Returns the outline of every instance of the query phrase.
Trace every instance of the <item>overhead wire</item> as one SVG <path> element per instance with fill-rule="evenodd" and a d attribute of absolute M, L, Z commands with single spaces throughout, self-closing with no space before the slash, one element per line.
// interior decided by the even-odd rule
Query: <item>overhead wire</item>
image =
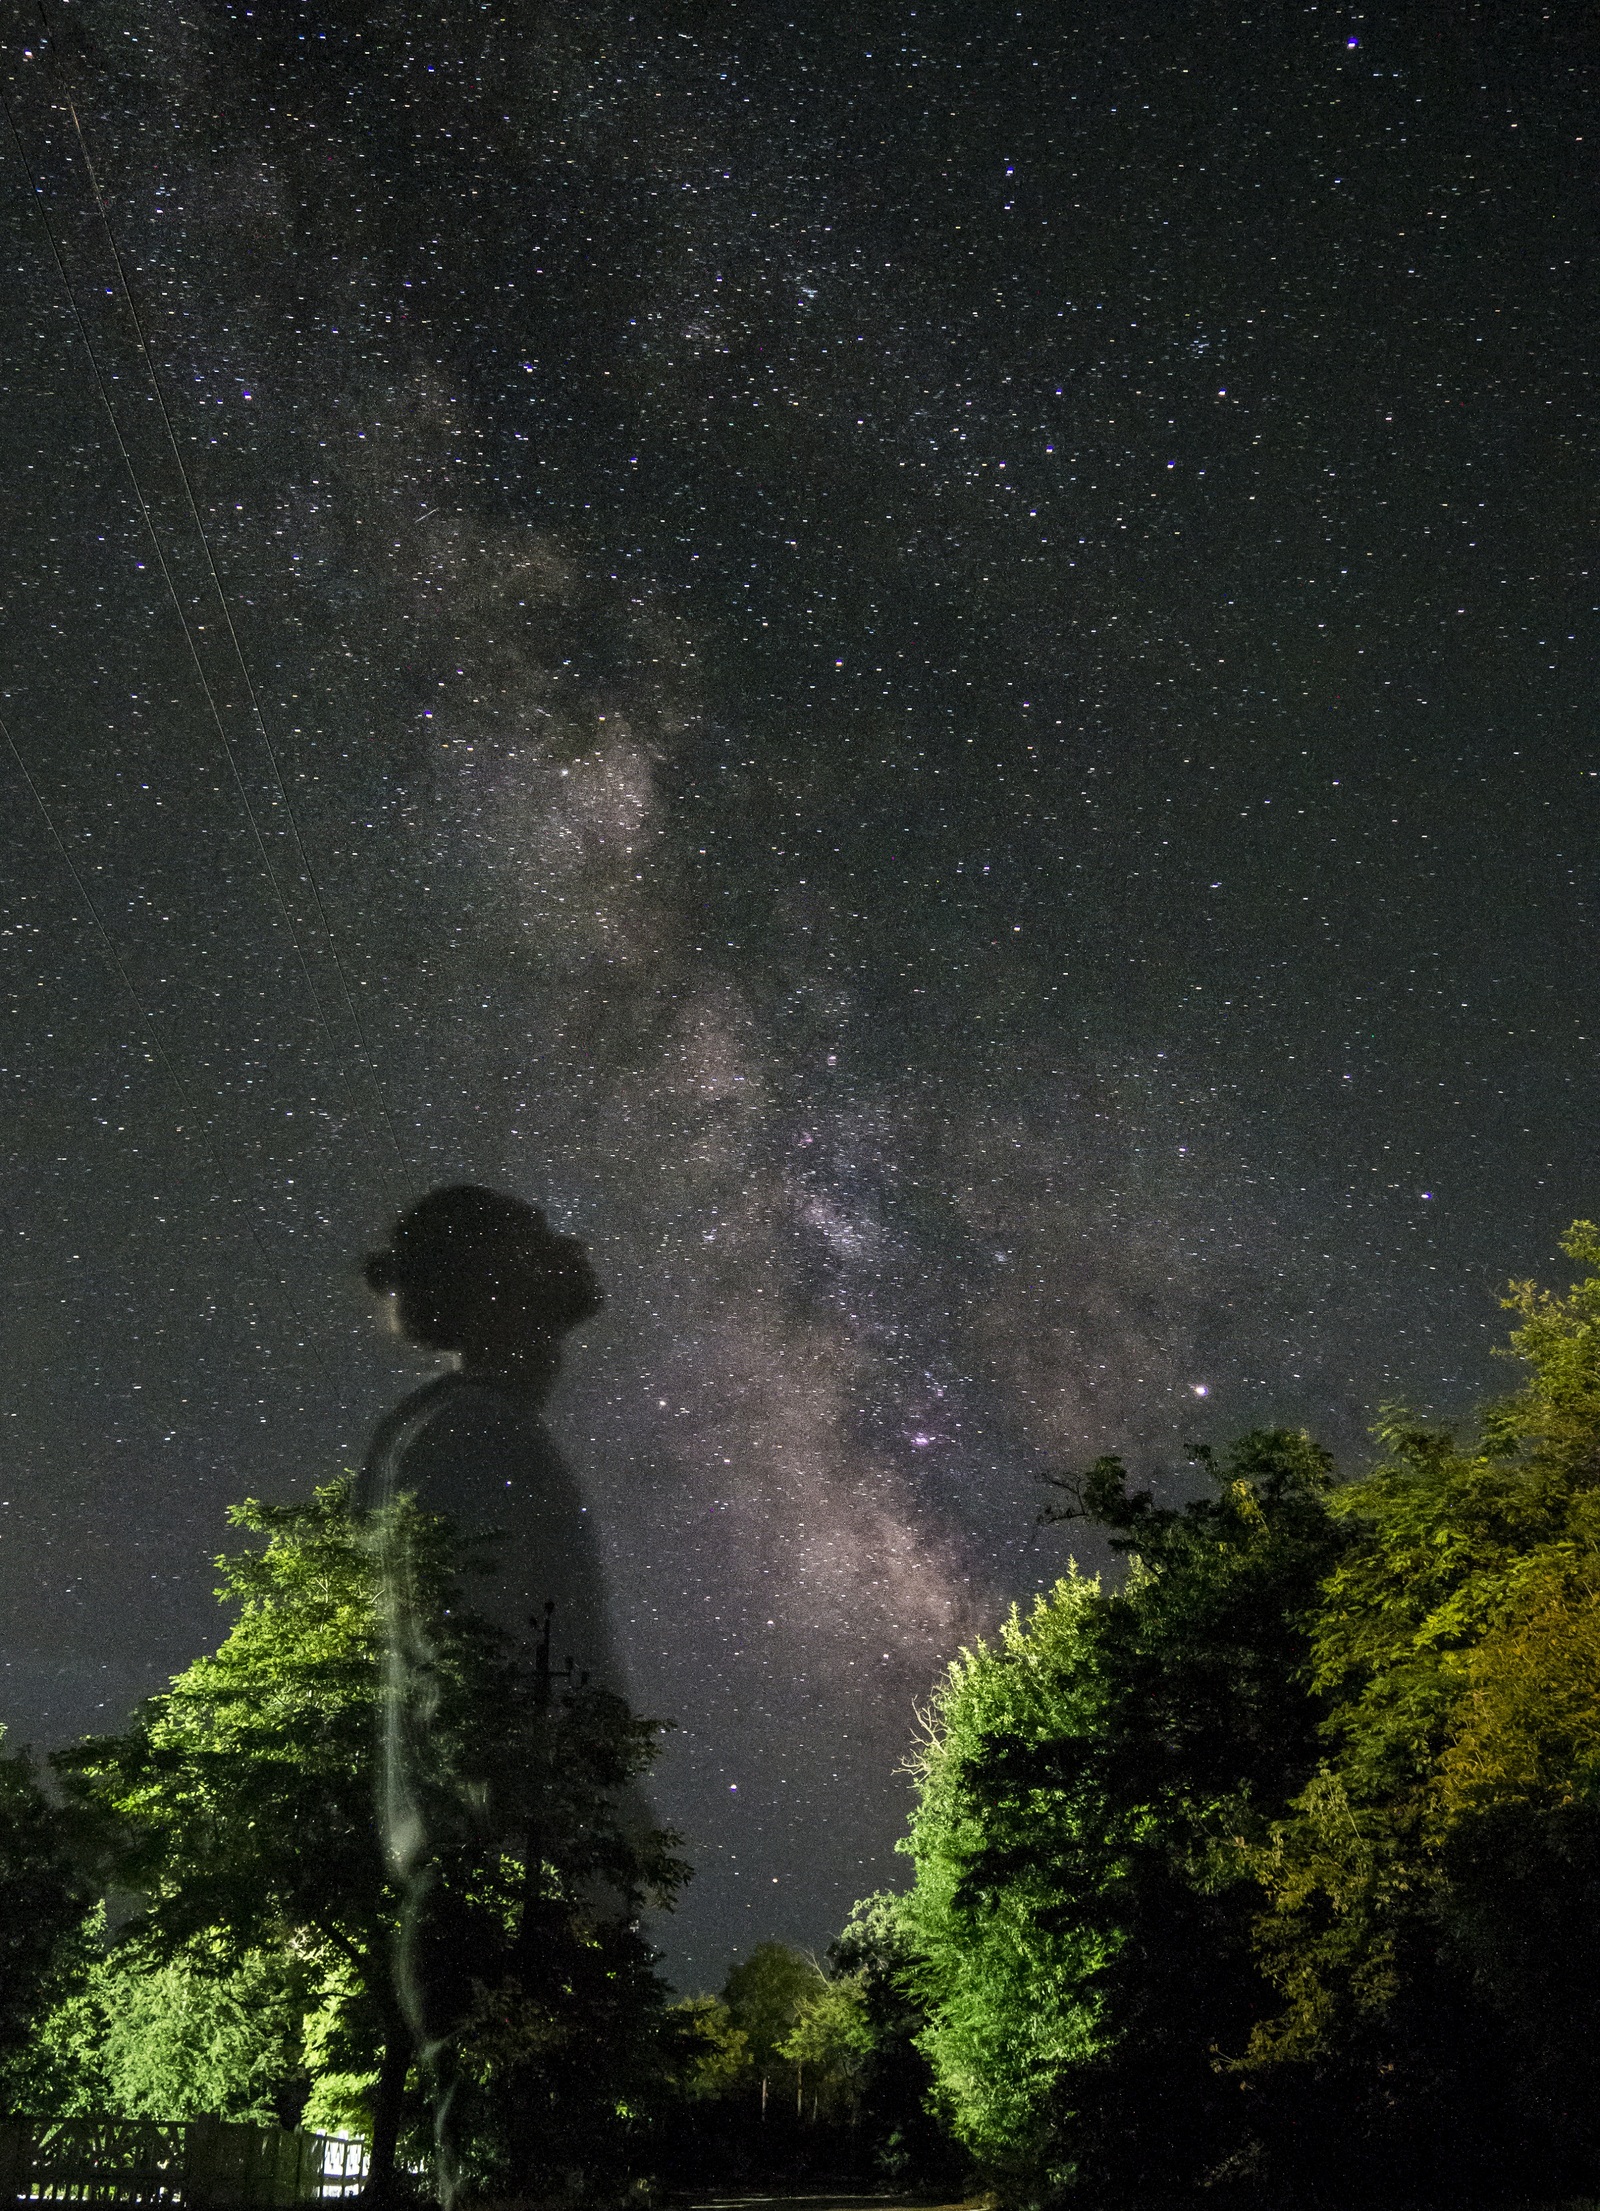
<path fill-rule="evenodd" d="M 9 100 L 0 89 L 8 127 L 34 202 L 40 207 L 41 223 L 99 390 L 115 443 L 131 485 L 156 559 L 171 597 L 203 691 L 216 718 L 217 710 L 140 484 L 107 391 L 105 381 L 48 219 L 44 216 L 39 191 Z M 136 992 L 117 947 L 74 862 L 9 727 L 0 722 L 8 749 L 23 777 L 58 852 L 83 897 L 119 977 L 190 1122 L 198 1118 L 189 1090 Z M 313 1356 L 327 1374 L 313 1331 L 300 1315 L 257 1228 L 247 1217 L 248 1231 L 295 1322 L 313 1348 Z M 211 1153 L 223 1190 L 242 1203 L 219 1153 Z"/>
<path fill-rule="evenodd" d="M 142 1000 L 108 926 L 3 715 L 0 715 L 0 735 L 43 821 L 48 836 L 74 884 L 98 934 L 110 964 L 130 1002 L 144 1037 L 167 1077 L 186 1119 L 179 1133 L 192 1131 L 210 1155 L 223 1192 L 245 1208 L 244 1225 L 307 1349 L 327 1380 L 333 1378 L 319 1347 L 318 1335 L 299 1310 L 275 1259 L 249 1214 L 247 1202 L 236 1189 L 219 1151 L 202 1133 L 205 1119 L 161 1037 L 159 1029 Z"/>
<path fill-rule="evenodd" d="M 147 371 L 195 530 L 249 702 L 250 712 L 272 770 L 273 785 L 283 806 L 297 857 L 305 873 L 316 917 L 334 964 L 343 999 L 402 1176 L 410 1172 L 323 897 L 321 888 L 295 812 L 277 750 L 270 735 L 172 423 L 161 381 L 148 345 L 133 290 L 128 280 L 75 103 L 69 97 L 67 104 L 119 284 Z"/>
<path fill-rule="evenodd" d="M 123 299 L 127 308 L 207 570 L 272 777 L 357 1040 L 359 1053 L 403 1181 L 411 1174 L 322 895 L 238 635 L 124 266 L 74 100 L 64 95 Z M 50 220 L 9 99 L 1 95 L 10 132 L 66 299 L 87 356 L 118 453 L 252 835 L 271 893 L 289 937 L 317 1020 L 337 1064 L 339 1053 L 299 930 L 280 881 L 214 689 L 192 631 L 135 462 L 122 431 L 110 391 Z M 41 5 L 47 40 L 53 41 Z M 358 1123 L 361 1108 L 352 1092 Z"/>

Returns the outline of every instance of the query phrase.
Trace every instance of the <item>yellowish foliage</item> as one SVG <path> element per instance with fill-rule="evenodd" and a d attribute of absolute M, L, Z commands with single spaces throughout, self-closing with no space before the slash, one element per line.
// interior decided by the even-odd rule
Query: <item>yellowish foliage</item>
<path fill-rule="evenodd" d="M 1446 1822 L 1495 1802 L 1570 1803 L 1591 1784 L 1600 1759 L 1600 1552 L 1564 1545 L 1528 1565 L 1512 1609 L 1478 1641 L 1465 1666 L 1465 1684 L 1454 1729 L 1435 1770 L 1437 1808 Z"/>

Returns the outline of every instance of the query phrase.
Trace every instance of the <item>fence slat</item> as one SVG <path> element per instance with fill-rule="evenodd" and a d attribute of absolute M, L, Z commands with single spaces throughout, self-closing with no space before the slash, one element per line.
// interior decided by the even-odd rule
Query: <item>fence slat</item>
<path fill-rule="evenodd" d="M 0 2122 L 0 2205 L 56 2204 L 186 2208 L 190 2211 L 291 2211 L 291 2207 L 358 2194 L 365 2183 L 369 2158 L 365 2142 L 283 2129 L 244 2126 L 209 2118 L 177 2123 L 92 2118 L 75 2120 Z"/>

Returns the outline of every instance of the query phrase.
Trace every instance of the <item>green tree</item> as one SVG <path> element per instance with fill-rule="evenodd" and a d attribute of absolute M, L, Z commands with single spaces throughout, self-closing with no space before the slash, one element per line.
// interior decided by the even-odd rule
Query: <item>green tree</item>
<path fill-rule="evenodd" d="M 1600 1267 L 1600 1231 L 1580 1221 L 1563 1245 L 1588 1273 L 1562 1297 L 1516 1283 L 1505 1302 L 1518 1316 L 1508 1353 L 1524 1365 L 1523 1386 L 1486 1410 L 1471 1442 L 1386 1415 L 1383 1462 L 1335 1500 L 1349 1547 L 1328 1582 L 1314 1632 L 1316 1680 L 1330 1703 L 1327 1758 L 1255 1859 L 1268 1899 L 1256 1939 L 1280 2002 L 1252 2034 L 1249 2060 L 1258 2080 L 1289 2068 L 1303 2100 L 1322 2093 L 1343 2140 L 1370 2139 L 1372 2159 L 1392 2172 L 1410 2141 L 1446 2143 L 1464 2182 L 1540 2172 L 1554 2186 L 1588 2185 L 1600 2168 L 1600 2083 L 1577 2057 L 1600 2038 Z"/>
<path fill-rule="evenodd" d="M 808 2098 L 812 2123 L 820 2119 L 857 2121 L 874 2042 L 863 1977 L 848 1971 L 824 1979 L 802 2000 L 794 2025 L 778 2045 L 776 2054 L 795 2065 L 797 2113 L 804 2116 Z"/>
<path fill-rule="evenodd" d="M 90 1902 L 92 1888 L 81 1845 L 75 1846 L 68 1822 L 42 1791 L 26 1751 L 0 1755 L 0 2094 L 15 2099 L 12 2068 L 69 1964 L 67 1957 Z"/>
<path fill-rule="evenodd" d="M 957 2192 L 965 2175 L 965 2161 L 937 2116 L 933 2070 L 919 2040 L 929 2025 L 928 2013 L 916 1990 L 916 1953 L 903 1921 L 904 1898 L 882 1890 L 859 1900 L 827 1953 L 829 1969 L 859 1988 L 867 2045 L 856 2088 L 854 2113 L 866 2162 L 881 2179 L 900 2187 L 919 2185 Z"/>
<path fill-rule="evenodd" d="M 674 2075 L 679 2094 L 691 2107 L 727 2099 L 752 2071 L 747 2036 L 734 2024 L 726 2003 L 719 1996 L 699 1995 L 679 2000 L 670 2007 L 669 2022 L 675 2057 Z"/>
<path fill-rule="evenodd" d="M 416 1968 L 449 1985 L 450 2064 L 479 2186 L 513 2168 L 579 2195 L 626 2160 L 626 2136 L 658 2064 L 653 2041 L 666 1998 L 637 1922 L 645 1896 L 667 1903 L 684 1873 L 665 1835 L 625 1816 L 627 1792 L 653 1756 L 660 1730 L 597 1689 L 546 1690 L 534 1667 L 461 1604 L 462 1550 L 446 1524 L 402 1504 L 394 1538 L 405 1543 L 412 1600 L 430 1654 L 428 1832 L 440 1839 L 425 1919 L 407 1949 L 397 1942 L 405 1902 L 390 1871 L 378 1822 L 377 1747 L 382 1669 L 374 1543 L 339 1484 L 300 1507 L 237 1506 L 234 1523 L 267 1539 L 264 1548 L 223 1558 L 220 1599 L 238 1613 L 227 1639 L 147 1703 L 125 1735 L 88 1742 L 57 1762 L 77 1800 L 116 1824 L 115 1876 L 144 1907 L 121 1941 L 123 1954 L 174 1969 L 202 1958 L 235 1987 L 263 1959 L 305 1988 L 307 2064 L 321 2069 L 312 2109 L 365 2110 L 380 2195 L 420 2088 L 399 1971 Z"/>
<path fill-rule="evenodd" d="M 956 2133 L 1016 2202 L 1045 2201 L 1081 2185 L 1107 2197 L 1169 2192 L 1242 2170 L 1256 2152 L 1238 2083 L 1218 2061 L 1244 2042 L 1265 1994 L 1249 1940 L 1256 1893 L 1240 1846 L 1266 1827 L 1315 1766 L 1317 1711 L 1309 1691 L 1308 1615 L 1343 1540 L 1328 1507 L 1329 1461 L 1306 1437 L 1277 1430 L 1244 1437 L 1222 1461 L 1200 1453 L 1215 1492 L 1170 1511 L 1129 1492 L 1121 1464 L 1108 1458 L 1071 1483 L 1052 1517 L 1090 1519 L 1134 1555 L 1120 1589 L 1073 1572 L 1033 1609 L 957 1661 L 934 1700 L 909 1839 L 916 1884 L 900 1909 L 930 2021 L 921 2038 Z"/>
<path fill-rule="evenodd" d="M 103 1914 L 98 1907 L 85 1926 L 77 1972 L 71 1974 L 67 1993 L 37 2022 L 30 2047 L 16 2071 L 16 2102 L 30 2114 L 64 2117 L 97 2115 L 178 2120 L 208 2115 L 257 2124 L 298 2124 L 309 2084 L 304 2065 L 304 2031 L 310 1995 L 305 1970 L 286 1954 L 249 1953 L 229 1969 L 206 1944 L 162 1963 L 129 1944 L 107 1953 L 103 1939 Z"/>
<path fill-rule="evenodd" d="M 757 2083 L 762 2115 L 766 2115 L 774 2075 L 787 2074 L 793 2061 L 785 2057 L 783 2045 L 794 2031 L 806 2002 L 824 1985 L 824 1976 L 815 1959 L 781 1942 L 771 1941 L 757 1945 L 747 1958 L 729 1970 L 722 1996 L 732 2023 L 745 2038 L 752 2076 Z"/>
<path fill-rule="evenodd" d="M 859 2124 L 876 2057 L 877 2036 L 869 2004 L 867 1974 L 854 1965 L 825 1971 L 815 1958 L 779 1941 L 768 1941 L 730 1969 L 722 1996 L 693 1998 L 674 2007 L 672 2021 L 677 2042 L 676 2109 L 670 2121 L 672 2176 L 682 2185 L 748 2185 L 754 2176 L 792 2185 L 802 2174 L 863 2167 L 863 2138 Z"/>
<path fill-rule="evenodd" d="M 398 1904 L 377 1827 L 374 1752 L 379 1646 L 371 1564 L 341 1485 L 329 1485 L 306 1507 L 280 1508 L 249 1502 L 231 1509 L 233 1524 L 267 1538 L 264 1548 L 225 1556 L 218 1598 L 239 1615 L 218 1651 L 196 1661 L 146 1704 L 124 1736 L 91 1740 L 56 1761 L 75 1797 L 114 1819 L 120 1838 L 115 1875 L 144 1905 L 131 1936 L 145 1957 L 175 1962 L 206 1946 L 221 1963 L 238 1967 L 252 1954 L 298 1954 L 330 1980 L 342 1968 L 355 2000 L 369 2009 L 379 2080 L 375 2104 L 374 2163 L 381 2175 L 392 2166 L 412 2051 L 392 1974 Z M 442 1578 L 446 1562 L 436 1542 L 429 1559 Z"/>

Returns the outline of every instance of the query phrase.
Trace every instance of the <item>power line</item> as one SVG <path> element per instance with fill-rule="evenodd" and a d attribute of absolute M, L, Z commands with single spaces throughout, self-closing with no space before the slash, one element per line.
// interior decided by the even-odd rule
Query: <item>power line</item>
<path fill-rule="evenodd" d="M 0 733 L 44 823 L 48 835 L 90 915 L 112 967 L 133 1008 L 140 1029 L 168 1079 L 187 1120 L 178 1133 L 195 1132 L 208 1151 L 223 1191 L 245 1210 L 245 1226 L 307 1348 L 330 1384 L 335 1380 L 318 1347 L 318 1337 L 298 1309 L 256 1224 L 249 1218 L 248 1205 L 233 1184 L 219 1151 L 199 1133 L 204 1121 L 187 1086 L 160 1037 L 159 1030 L 141 1000 L 122 957 L 79 868 L 74 861 L 38 785 L 3 716 L 0 716 Z"/>
<path fill-rule="evenodd" d="M 337 1048 L 300 934 L 280 883 L 216 697 L 190 626 L 133 458 L 122 433 L 110 392 L 52 227 L 9 100 L 0 92 L 10 133 L 94 378 L 113 438 L 233 780 L 275 902 L 290 938 L 316 1018 L 337 1060 Z M 65 98 L 105 234 L 193 521 L 240 672 L 331 955 L 401 1175 L 409 1182 L 410 1171 L 381 1085 L 320 892 L 244 658 L 124 269 L 74 104 Z"/>
<path fill-rule="evenodd" d="M 67 103 L 120 287 L 134 329 L 211 581 L 249 702 L 251 715 L 271 766 L 274 785 L 285 811 L 296 853 L 309 886 L 316 916 L 335 966 L 344 1000 L 401 1175 L 410 1173 L 322 895 L 321 889 L 299 826 L 276 748 L 270 736 L 177 440 L 163 390 L 126 273 L 76 107 L 69 97 Z"/>

